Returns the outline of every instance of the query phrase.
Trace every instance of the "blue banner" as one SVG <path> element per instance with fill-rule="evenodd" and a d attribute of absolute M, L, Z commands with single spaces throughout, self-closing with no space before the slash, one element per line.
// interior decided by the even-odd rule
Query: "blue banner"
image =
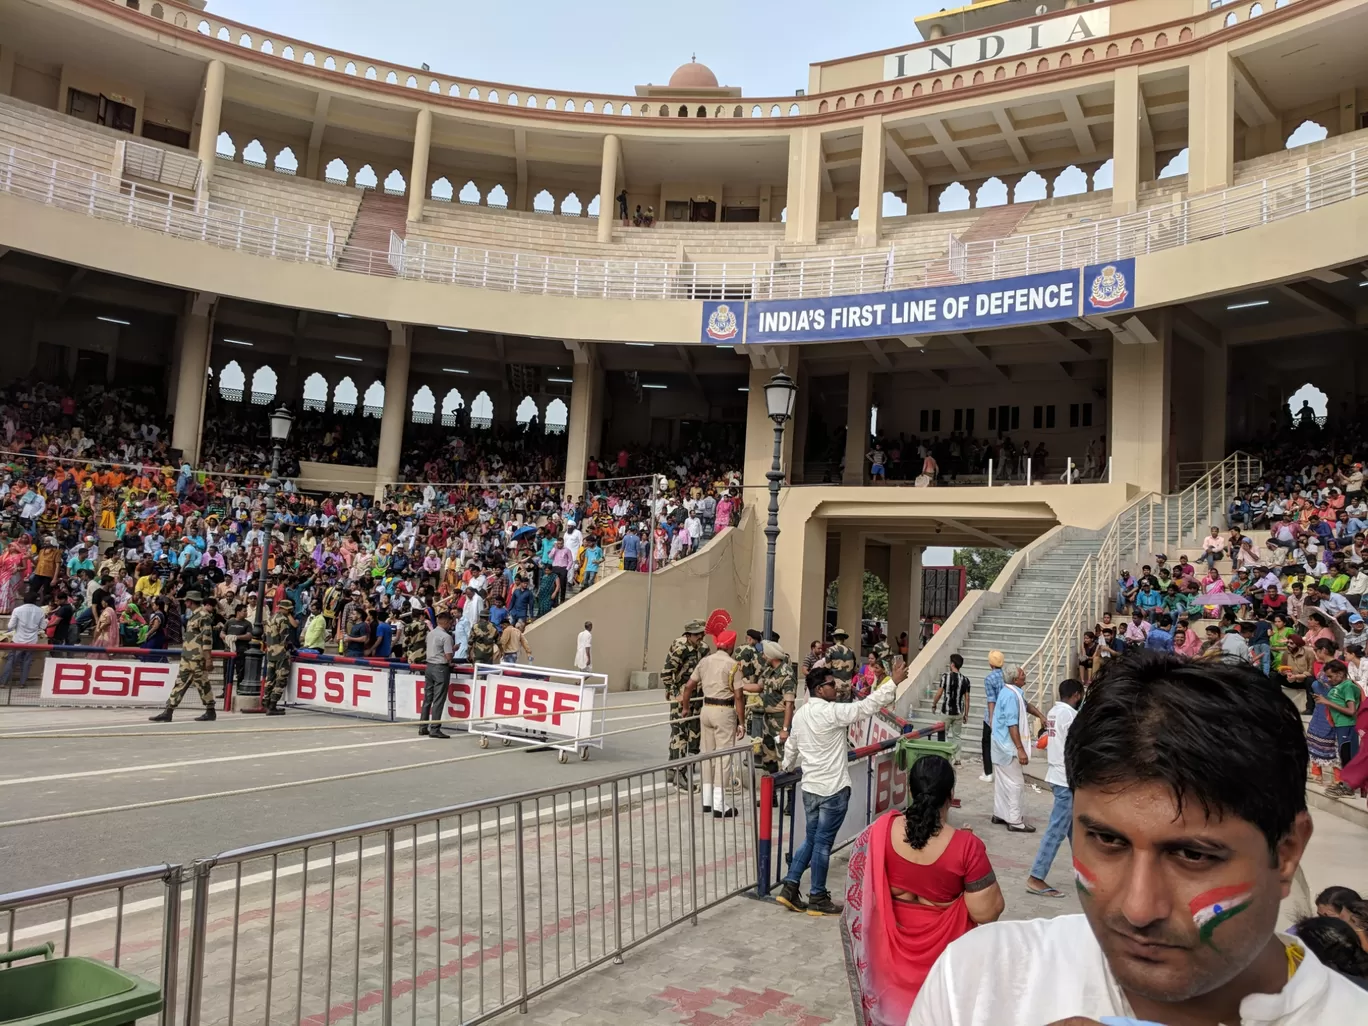
<path fill-rule="evenodd" d="M 937 334 L 971 331 L 1062 320 L 1085 315 L 1101 315 L 1134 308 L 1134 259 L 1007 279 L 844 296 L 801 299 L 703 302 L 700 342 L 707 344 L 782 344 L 866 339 L 902 335 Z"/>
<path fill-rule="evenodd" d="M 1135 262 L 1133 257 L 1103 265 L 1093 265 L 1083 268 L 1083 315 L 1104 315 L 1111 312 L 1134 309 L 1134 290 Z"/>

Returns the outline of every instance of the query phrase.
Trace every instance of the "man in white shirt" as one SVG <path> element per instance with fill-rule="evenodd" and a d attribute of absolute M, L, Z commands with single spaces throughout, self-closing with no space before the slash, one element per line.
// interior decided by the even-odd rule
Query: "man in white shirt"
<path fill-rule="evenodd" d="M 22 603 L 10 613 L 9 630 L 13 632 L 13 643 L 23 645 L 37 645 L 49 641 L 44 635 L 46 615 L 41 607 L 36 604 L 34 592 L 30 590 Z M 18 669 L 15 685 L 23 687 L 27 682 L 35 653 L 33 649 L 11 650 L 0 675 L 0 686 L 8 685 Z"/>
<path fill-rule="evenodd" d="M 473 585 L 474 578 L 472 578 L 472 585 L 466 589 L 466 600 L 462 610 L 462 620 L 472 627 L 479 622 L 480 612 L 484 607 L 484 600 L 480 594 Z"/>
<path fill-rule="evenodd" d="M 583 630 L 578 634 L 574 662 L 576 669 L 587 671 L 592 669 L 592 622 L 586 621 Z"/>
<path fill-rule="evenodd" d="M 982 925 L 951 944 L 935 963 L 907 1019 L 908 1026 L 1084 1026 L 1112 1016 L 1189 1026 L 1312 1026 L 1363 1021 L 1362 990 L 1325 966 L 1297 939 L 1275 933 L 1280 903 L 1289 893 L 1313 829 L 1304 794 L 1308 757 L 1302 722 L 1293 706 L 1250 665 L 1190 662 L 1168 653 L 1143 652 L 1115 662 L 1096 684 L 1070 729 L 1065 768 L 1073 791 L 1075 824 L 1074 869 L 1084 914 Z M 1212 724 L 1220 724 L 1220 743 L 1212 743 Z"/>
<path fill-rule="evenodd" d="M 907 667 L 899 659 L 892 672 L 870 696 L 855 702 L 836 703 L 835 680 L 829 667 L 815 667 L 805 678 L 810 699 L 795 713 L 784 749 L 781 772 L 801 767 L 803 775 L 800 785 L 805 812 L 805 835 L 802 845 L 793 855 L 777 901 L 792 910 L 815 915 L 839 915 L 841 911 L 825 888 L 832 845 L 846 814 L 852 786 L 847 765 L 847 741 L 849 725 L 871 716 L 896 698 L 896 685 L 906 679 Z M 812 872 L 808 899 L 805 903 L 799 893 L 799 884 L 810 863 Z"/>
<path fill-rule="evenodd" d="M 1043 897 L 1062 897 L 1063 893 L 1047 884 L 1046 878 L 1061 844 L 1067 838 L 1072 846 L 1073 834 L 1072 793 L 1068 785 L 1065 763 L 1065 747 L 1069 729 L 1083 696 L 1083 687 L 1080 681 L 1070 678 L 1059 685 L 1059 700 L 1047 715 L 1047 753 L 1048 767 L 1045 780 L 1052 788 L 1054 799 L 1051 815 L 1026 885 L 1027 893 Z"/>

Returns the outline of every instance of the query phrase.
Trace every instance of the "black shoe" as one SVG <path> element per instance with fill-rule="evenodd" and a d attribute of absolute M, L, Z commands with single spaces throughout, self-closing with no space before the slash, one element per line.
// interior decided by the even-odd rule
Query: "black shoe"
<path fill-rule="evenodd" d="M 991 823 L 995 825 L 1005 825 L 1007 821 L 995 815 L 991 816 Z"/>
<path fill-rule="evenodd" d="M 712 813 L 712 807 L 709 805 L 703 805 L 702 810 L 704 814 Z"/>
<path fill-rule="evenodd" d="M 211 722 L 216 721 L 216 710 L 214 706 L 207 706 L 203 714 L 195 718 L 195 722 Z"/>
<path fill-rule="evenodd" d="M 451 737 L 451 735 L 439 730 L 430 730 L 427 736 L 436 739 L 447 739 Z"/>
<path fill-rule="evenodd" d="M 734 818 L 738 816 L 740 811 L 733 807 L 722 810 L 713 810 L 712 814 L 714 818 Z"/>
<path fill-rule="evenodd" d="M 829 893 L 823 892 L 809 893 L 807 912 L 808 916 L 836 916 L 841 914 L 843 908 L 833 902 Z"/>
<path fill-rule="evenodd" d="M 153 716 L 149 717 L 149 722 L 172 722 L 173 714 L 173 710 L 168 708 Z"/>
<path fill-rule="evenodd" d="M 780 904 L 796 912 L 807 912 L 808 904 L 802 898 L 797 884 L 785 881 L 775 899 Z"/>
<path fill-rule="evenodd" d="M 1030 833 L 1036 832 L 1036 828 L 1029 824 L 1023 822 L 1021 825 L 1008 825 L 1009 832 Z"/>
<path fill-rule="evenodd" d="M 286 710 L 278 706 L 273 706 L 266 710 L 265 714 L 269 716 L 283 716 L 286 714 Z"/>
<path fill-rule="evenodd" d="M 418 732 L 420 736 L 429 736 L 429 728 L 425 726 L 420 728 Z"/>

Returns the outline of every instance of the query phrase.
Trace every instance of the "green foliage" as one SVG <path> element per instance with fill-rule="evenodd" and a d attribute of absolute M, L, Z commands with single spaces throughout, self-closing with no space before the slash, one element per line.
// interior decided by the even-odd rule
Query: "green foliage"
<path fill-rule="evenodd" d="M 985 590 L 992 585 L 1014 553 L 1010 550 L 988 547 L 960 548 L 955 551 L 953 558 L 953 565 L 966 568 L 966 590 Z"/>
<path fill-rule="evenodd" d="M 866 569 L 863 580 L 863 599 L 862 618 L 885 620 L 888 614 L 888 591 L 883 581 Z M 830 582 L 827 594 L 827 609 L 837 609 L 839 579 Z M 843 625 L 853 633 L 855 628 Z"/>

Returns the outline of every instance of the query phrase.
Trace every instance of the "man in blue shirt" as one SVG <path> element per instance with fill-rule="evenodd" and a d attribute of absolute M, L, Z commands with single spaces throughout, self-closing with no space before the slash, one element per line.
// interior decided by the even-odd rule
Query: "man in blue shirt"
<path fill-rule="evenodd" d="M 95 568 L 93 562 L 88 556 L 86 546 L 82 545 L 77 548 L 75 555 L 69 558 L 67 562 L 67 571 L 69 576 L 74 577 L 82 570 L 88 570 L 93 574 Z"/>
<path fill-rule="evenodd" d="M 604 557 L 603 550 L 596 537 L 585 552 L 584 575 L 583 587 L 587 588 L 595 582 L 597 574 Z"/>
<path fill-rule="evenodd" d="M 623 539 L 623 549 L 624 571 L 636 571 L 640 548 L 640 540 L 635 531 L 629 529 Z"/>
<path fill-rule="evenodd" d="M 1163 604 L 1163 595 L 1146 580 L 1141 586 L 1135 598 L 1135 608 L 1147 619 L 1152 619 L 1154 614 Z"/>
<path fill-rule="evenodd" d="M 1144 641 L 1144 648 L 1151 650 L 1169 652 L 1173 652 L 1172 618 L 1168 613 L 1159 614 L 1157 625 L 1151 628 Z"/>
<path fill-rule="evenodd" d="M 982 745 L 982 759 L 985 773 L 979 779 L 983 782 L 991 782 L 993 778 L 993 763 L 991 757 L 991 733 L 996 703 L 1004 682 L 1002 668 L 1005 658 L 1002 652 L 993 649 L 988 655 L 990 669 L 984 678 L 984 690 L 985 706 L 983 720 Z"/>
<path fill-rule="evenodd" d="M 1010 665 L 998 672 L 1003 682 L 997 697 L 991 728 L 991 754 L 994 765 L 994 811 L 992 823 L 1005 824 L 1011 832 L 1034 832 L 1035 828 L 1025 822 L 1022 795 L 1024 784 L 1023 767 L 1027 765 L 1034 740 L 1027 715 L 1034 716 L 1043 723 L 1047 720 L 1039 710 L 1025 699 L 1023 689 L 1026 683 L 1025 670 L 1019 666 Z"/>

